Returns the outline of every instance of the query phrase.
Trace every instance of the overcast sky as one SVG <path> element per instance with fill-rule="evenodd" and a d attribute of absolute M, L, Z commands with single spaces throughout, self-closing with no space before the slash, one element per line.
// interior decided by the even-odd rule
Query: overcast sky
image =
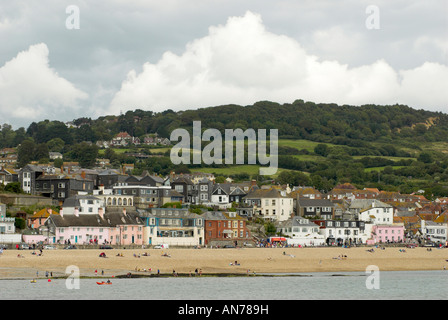
<path fill-rule="evenodd" d="M 394 1 L 330 0 L 163 0 L 16 0 L 0 2 L 0 124 L 9 123 L 15 128 L 46 119 L 68 121 L 81 117 L 96 117 L 138 109 L 161 111 L 168 109 L 179 110 L 227 104 L 249 105 L 262 99 L 283 103 L 299 100 L 358 105 L 371 103 L 382 104 L 406 104 L 414 108 L 448 112 L 448 0 L 398 0 Z M 67 10 L 71 5 L 79 9 L 79 21 L 75 11 Z"/>

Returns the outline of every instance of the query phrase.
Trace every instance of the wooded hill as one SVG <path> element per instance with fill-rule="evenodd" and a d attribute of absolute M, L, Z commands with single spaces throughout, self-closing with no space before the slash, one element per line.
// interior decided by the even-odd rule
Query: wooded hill
<path fill-rule="evenodd" d="M 354 106 L 316 103 L 297 100 L 290 104 L 279 104 L 274 102 L 262 101 L 249 106 L 227 105 L 176 112 L 169 110 L 158 113 L 137 109 L 118 116 L 107 115 L 96 119 L 80 118 L 73 121 L 76 127 L 70 128 L 60 121 L 47 121 L 33 122 L 27 129 L 21 128 L 14 131 L 7 125 L 2 126 L 0 138 L 0 148 L 14 147 L 20 144 L 28 149 L 21 156 L 19 147 L 19 162 L 43 159 L 48 151 L 61 151 L 65 160 L 79 160 L 85 165 L 93 165 L 98 153 L 96 146 L 88 146 L 84 141 L 110 140 L 118 133 L 124 131 L 135 137 L 141 137 L 150 132 L 168 138 L 174 129 L 185 128 L 191 132 L 193 121 L 201 121 L 202 130 L 214 127 L 222 132 L 226 129 L 268 129 L 279 129 L 279 166 L 281 170 L 275 178 L 279 181 L 314 185 L 320 189 L 328 189 L 340 182 L 349 182 L 363 186 L 373 186 L 407 192 L 422 188 L 431 194 L 448 195 L 445 185 L 448 180 L 448 114 L 419 110 L 402 105 L 381 106 L 377 105 Z M 143 169 L 166 175 L 170 170 L 187 171 L 204 171 L 234 176 L 238 179 L 257 178 L 255 171 L 223 165 L 207 166 L 203 165 L 175 166 L 170 162 L 169 151 L 164 151 L 164 157 L 150 158 L 144 161 L 138 161 L 119 152 L 110 150 L 100 155 L 109 157 L 116 166 L 121 162 L 135 162 L 136 174 Z M 146 148 L 135 149 L 150 154 L 158 151 Z M 82 159 L 88 154 L 90 159 Z"/>

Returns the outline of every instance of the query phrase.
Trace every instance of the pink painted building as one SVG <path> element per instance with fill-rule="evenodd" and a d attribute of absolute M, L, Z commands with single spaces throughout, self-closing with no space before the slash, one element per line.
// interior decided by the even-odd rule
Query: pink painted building
<path fill-rule="evenodd" d="M 50 243 L 69 244 L 77 244 L 81 245 L 90 244 L 104 244 L 119 245 L 142 244 L 143 222 L 138 216 L 136 212 L 126 212 L 126 208 L 121 210 L 103 212 L 103 210 L 99 210 L 99 214 L 82 214 L 76 211 L 72 214 L 64 214 L 62 209 L 59 215 L 50 215 L 46 223 L 50 231 L 48 238 Z"/>
<path fill-rule="evenodd" d="M 53 214 L 59 214 L 58 212 L 54 211 L 50 208 L 44 208 L 39 211 L 34 213 L 31 217 L 27 219 L 27 223 L 29 228 L 37 229 L 45 224 L 45 222 L 50 215 Z"/>
<path fill-rule="evenodd" d="M 109 210 L 105 215 L 105 217 L 108 221 L 110 225 L 109 234 L 109 244 L 126 245 L 135 244 L 139 245 L 143 245 L 143 228 L 144 224 L 142 219 L 141 219 L 136 212 L 129 212 L 124 208 L 120 211 L 113 211 Z"/>
<path fill-rule="evenodd" d="M 373 243 L 403 242 L 404 238 L 404 224 L 393 224 L 391 225 L 374 225 L 372 228 L 372 237 Z"/>

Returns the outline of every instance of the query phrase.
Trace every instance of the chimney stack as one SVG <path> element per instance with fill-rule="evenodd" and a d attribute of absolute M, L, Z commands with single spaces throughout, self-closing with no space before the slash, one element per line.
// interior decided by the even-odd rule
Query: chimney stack
<path fill-rule="evenodd" d="M 123 215 L 126 216 L 127 215 L 126 212 L 126 208 L 123 208 Z"/>
<path fill-rule="evenodd" d="M 61 208 L 59 212 L 60 216 L 63 217 L 63 208 Z"/>
<path fill-rule="evenodd" d="M 99 208 L 98 211 L 99 216 L 103 219 L 104 217 L 104 209 L 103 208 Z"/>

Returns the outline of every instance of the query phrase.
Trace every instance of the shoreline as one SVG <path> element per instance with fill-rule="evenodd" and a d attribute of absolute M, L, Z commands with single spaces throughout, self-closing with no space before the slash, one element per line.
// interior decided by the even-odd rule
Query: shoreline
<path fill-rule="evenodd" d="M 23 279 L 47 279 L 45 275 L 47 270 L 52 276 L 47 277 L 53 279 L 65 279 L 71 274 L 66 272 L 69 265 L 78 268 L 80 278 L 104 279 L 111 278 L 128 278 L 129 272 L 132 278 L 141 278 L 174 277 L 174 273 L 181 277 L 282 276 L 286 274 L 300 276 L 310 273 L 366 272 L 366 268 L 372 265 L 377 266 L 380 271 L 403 271 L 448 270 L 448 249 L 444 248 L 440 249 L 434 248 L 430 251 L 425 247 L 409 248 L 388 247 L 384 250 L 373 248 L 359 247 L 346 248 L 336 247 L 326 247 L 308 248 L 278 248 L 184 249 L 112 249 L 107 250 L 93 249 L 57 250 L 44 250 L 42 256 L 32 255 L 32 250 L 5 250 L 0 257 L 0 280 Z M 101 252 L 106 252 L 106 258 L 98 257 Z"/>

